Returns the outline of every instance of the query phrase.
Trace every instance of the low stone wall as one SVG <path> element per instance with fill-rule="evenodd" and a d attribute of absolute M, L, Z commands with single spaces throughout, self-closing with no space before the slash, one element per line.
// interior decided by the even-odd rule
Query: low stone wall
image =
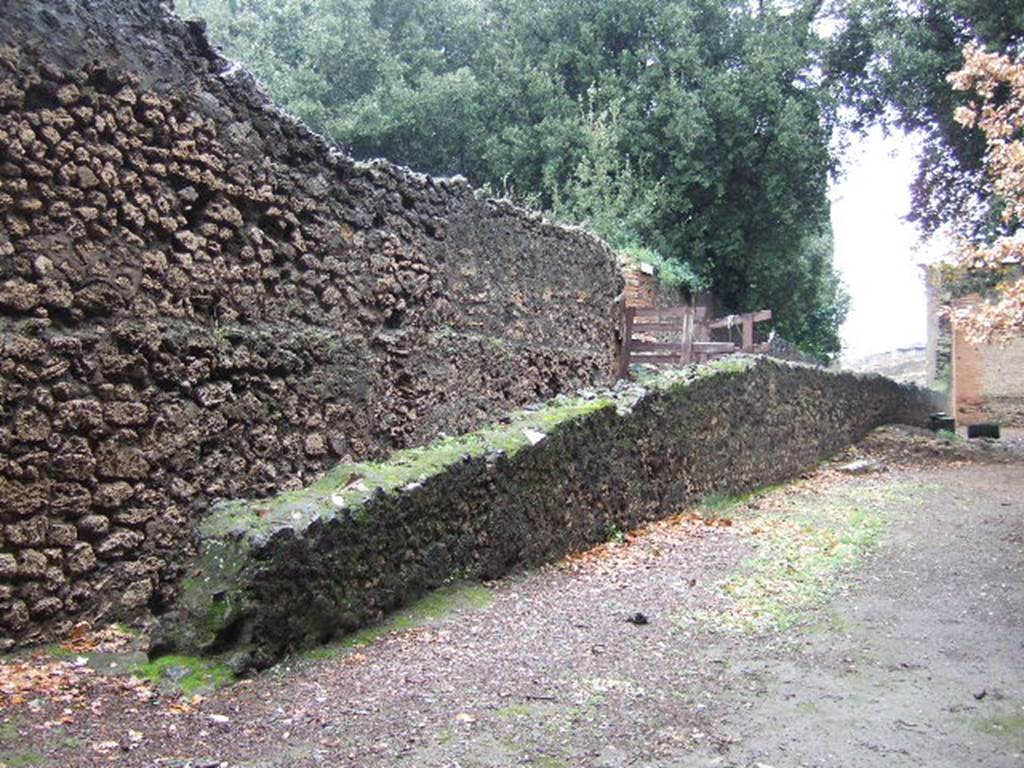
<path fill-rule="evenodd" d="M 606 245 L 583 232 L 559 228 L 504 202 L 478 198 L 462 179 L 432 179 L 384 162 L 356 163 L 267 102 L 250 77 L 211 50 L 200 28 L 173 17 L 160 0 L 0 0 L 0 650 L 66 631 L 79 618 L 108 618 L 166 607 L 192 544 L 196 521 L 218 499 L 267 494 L 302 485 L 340 461 L 360 461 L 481 425 L 490 415 L 582 386 L 604 384 L 612 377 L 622 278 Z"/>
<path fill-rule="evenodd" d="M 542 408 L 515 413 L 497 425 L 423 448 L 399 452 L 382 464 L 342 464 L 306 490 L 251 502 L 221 504 L 203 524 L 200 554 L 182 584 L 177 611 L 163 618 L 153 651 L 223 654 L 237 667 L 264 667 L 288 651 L 310 646 L 373 622 L 389 610 L 456 575 L 469 573 L 492 579 L 517 566 L 545 562 L 606 539 L 613 526 L 625 529 L 672 514 L 712 492 L 734 493 L 792 477 L 885 422 L 924 424 L 932 407 L 930 392 L 878 377 L 839 373 L 760 358 L 737 357 L 661 375 L 647 382 L 555 401 Z"/>

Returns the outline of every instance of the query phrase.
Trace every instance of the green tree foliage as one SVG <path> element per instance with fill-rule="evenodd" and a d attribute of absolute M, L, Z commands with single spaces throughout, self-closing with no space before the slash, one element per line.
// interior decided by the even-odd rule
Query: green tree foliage
<path fill-rule="evenodd" d="M 276 99 L 358 157 L 382 156 L 436 174 L 464 174 L 475 184 L 551 210 L 560 218 L 583 223 L 621 249 L 645 248 L 676 268 L 672 274 L 689 287 L 709 286 L 732 311 L 772 307 L 781 333 L 822 358 L 838 352 L 837 332 L 846 304 L 832 267 L 827 184 L 834 163 L 828 150 L 834 123 L 832 91 L 823 80 L 822 45 L 812 26 L 822 0 L 486 0 L 179 0 L 179 11 L 208 19 L 213 38 L 260 76 Z"/>
<path fill-rule="evenodd" d="M 986 143 L 980 132 L 965 129 L 954 120 L 954 109 L 969 97 L 951 90 L 945 77 L 961 68 L 963 45 L 975 40 L 998 52 L 1016 49 L 1024 40 L 1024 3 L 1001 0 L 843 0 L 837 7 L 838 32 L 832 38 L 826 59 L 829 76 L 842 102 L 852 108 L 852 125 L 856 128 L 874 122 L 882 122 L 923 136 L 923 152 L 913 192 L 912 216 L 926 234 L 944 225 L 955 225 L 961 235 L 972 236 L 999 228 L 997 204 L 982 166 Z"/>

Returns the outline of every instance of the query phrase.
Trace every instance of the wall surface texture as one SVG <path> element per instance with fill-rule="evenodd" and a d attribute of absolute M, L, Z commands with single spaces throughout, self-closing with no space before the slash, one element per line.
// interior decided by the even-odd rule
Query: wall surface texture
<path fill-rule="evenodd" d="M 480 425 L 488 414 L 606 380 L 612 373 L 622 278 L 606 245 L 582 232 L 558 228 L 506 203 L 478 199 L 463 181 L 427 178 L 383 162 L 356 164 L 267 103 L 248 77 L 211 51 L 200 28 L 172 18 L 156 0 L 0 0 L 0 449 L 0 650 L 65 629 L 77 618 L 164 609 L 192 544 L 197 520 L 216 499 L 258 496 L 305 484 L 338 461 L 359 461 Z"/>
<path fill-rule="evenodd" d="M 674 307 L 691 303 L 690 297 L 682 290 L 669 288 L 661 284 L 656 268 L 652 265 L 632 260 L 622 259 L 620 263 L 625 282 L 625 288 L 623 296 L 625 305 L 631 307 L 653 308 L 658 307 Z M 710 295 L 707 299 L 710 306 Z"/>
<path fill-rule="evenodd" d="M 542 563 L 607 539 L 609 532 L 684 511 L 687 506 L 714 492 L 734 493 L 793 477 L 886 421 L 923 425 L 934 406 L 930 392 L 881 377 L 839 373 L 762 358 L 734 358 L 665 373 L 643 385 L 634 384 L 575 398 L 559 398 L 544 408 L 519 412 L 484 430 L 398 454 L 381 464 L 340 465 L 307 490 L 261 500 L 223 504 L 203 523 L 200 555 L 189 567 L 176 612 L 165 617 L 153 651 L 221 654 L 236 667 L 264 667 L 287 651 L 307 647 L 364 626 L 405 601 L 460 574 L 498 577 L 517 565 Z"/>
<path fill-rule="evenodd" d="M 951 398 L 957 423 L 969 425 L 985 422 L 997 422 L 1004 426 L 1024 427 L 1024 337 L 1018 337 L 1003 343 L 976 344 L 971 342 L 963 331 L 954 325 L 952 335 L 952 379 Z M 979 299 L 975 297 L 957 302 L 959 307 L 968 307 Z"/>

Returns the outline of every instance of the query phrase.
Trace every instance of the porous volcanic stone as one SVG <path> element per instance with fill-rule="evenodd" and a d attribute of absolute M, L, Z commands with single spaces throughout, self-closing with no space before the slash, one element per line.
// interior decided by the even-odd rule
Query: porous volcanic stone
<path fill-rule="evenodd" d="M 398 453 L 383 463 L 340 464 L 304 491 L 248 502 L 220 504 L 202 525 L 199 557 L 187 566 L 176 610 L 162 619 L 153 652 L 221 653 L 241 668 L 269 666 L 287 650 L 310 646 L 376 621 L 383 613 L 462 572 L 494 579 L 516 566 L 542 563 L 604 540 L 611 528 L 625 529 L 681 511 L 685 506 L 715 492 L 737 493 L 794 476 L 885 422 L 904 422 L 924 426 L 934 405 L 929 392 L 879 377 L 832 373 L 812 367 L 754 358 L 736 358 L 666 374 L 645 383 L 553 401 L 544 407 L 514 413 L 493 427 Z"/>
<path fill-rule="evenodd" d="M 72 618 L 127 615 L 151 602 L 124 563 L 161 562 L 150 578 L 154 594 L 169 600 L 185 559 L 193 553 L 196 524 L 215 500 L 270 494 L 303 484 L 343 459 L 368 460 L 482 425 L 488 416 L 577 387 L 607 384 L 613 371 L 623 281 L 610 248 L 585 232 L 555 226 L 534 213 L 476 194 L 463 179 L 434 179 L 385 162 L 357 163 L 267 102 L 253 79 L 214 52 L 198 26 L 183 22 L 161 0 L 21 0 L 4 2 L 0 30 L 0 415 L 0 520 L 3 555 L 42 545 L 37 528 L 14 519 L 45 515 L 56 523 L 73 524 L 96 549 L 77 547 L 64 559 L 66 602 L 14 610 L 3 631 L 40 640 Z M 56 547 L 69 546 L 69 528 L 54 528 Z M 110 519 L 131 531 L 108 532 Z"/>

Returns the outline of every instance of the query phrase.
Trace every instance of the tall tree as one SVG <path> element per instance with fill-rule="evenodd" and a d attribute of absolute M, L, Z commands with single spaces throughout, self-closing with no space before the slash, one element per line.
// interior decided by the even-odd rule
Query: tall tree
<path fill-rule="evenodd" d="M 475 183 L 554 211 L 560 217 L 583 222 L 620 248 L 648 248 L 673 264 L 692 286 L 709 285 L 731 310 L 773 307 L 780 331 L 820 357 L 838 352 L 837 330 L 845 307 L 832 264 L 826 183 L 834 164 L 828 150 L 834 121 L 832 92 L 820 76 L 823 64 L 813 22 L 822 0 L 571 0 L 184 0 L 182 9 L 207 17 L 215 38 L 259 73 L 277 99 L 361 158 L 380 155 L 438 174 L 462 173 Z"/>
<path fill-rule="evenodd" d="M 964 50 L 964 67 L 950 76 L 949 80 L 954 89 L 971 97 L 969 104 L 958 108 L 954 118 L 966 128 L 977 128 L 985 138 L 984 164 L 995 196 L 1001 204 L 1001 218 L 1006 232 L 982 242 L 962 241 L 956 255 L 961 267 L 974 272 L 983 271 L 998 277 L 994 300 L 956 313 L 957 319 L 976 340 L 985 341 L 994 337 L 1019 336 L 1024 327 L 1024 278 L 1021 271 L 1024 264 L 1024 55 L 1011 56 L 987 51 L 970 43 Z"/>
<path fill-rule="evenodd" d="M 923 137 L 923 151 L 913 191 L 912 217 L 927 235 L 944 225 L 956 227 L 962 235 L 970 235 L 999 228 L 998 202 L 983 168 L 985 142 L 981 132 L 961 126 L 954 118 L 955 109 L 963 104 L 966 96 L 947 87 L 946 76 L 962 67 L 962 47 L 975 40 L 996 51 L 1013 51 L 1024 41 L 1024 4 L 1002 0 L 838 0 L 833 10 L 838 32 L 831 39 L 826 68 L 842 102 L 852 109 L 854 127 L 880 121 Z"/>

